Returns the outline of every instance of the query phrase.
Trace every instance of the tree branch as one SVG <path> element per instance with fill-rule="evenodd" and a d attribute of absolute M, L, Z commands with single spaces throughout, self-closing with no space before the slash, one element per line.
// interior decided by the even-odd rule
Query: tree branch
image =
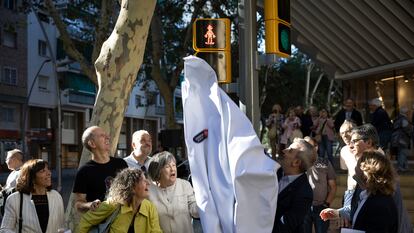
<path fill-rule="evenodd" d="M 108 26 L 110 23 L 111 18 L 114 11 L 114 9 L 116 2 L 109 0 L 102 0 L 100 14 L 101 16 L 95 29 L 95 38 L 93 50 L 92 55 L 92 61 L 96 61 L 98 57 L 102 47 L 103 42 L 105 41 L 108 36 L 108 33 L 110 28 Z"/>
<path fill-rule="evenodd" d="M 188 24 L 184 41 L 181 54 L 180 57 L 183 57 L 187 55 L 187 50 L 186 48 L 190 45 L 188 45 L 192 38 L 192 26 L 195 20 L 201 12 L 204 5 L 206 4 L 207 0 L 202 0 L 204 1 L 200 1 L 196 2 L 190 23 Z M 176 89 L 174 88 L 176 87 L 178 80 L 179 76 L 183 68 L 184 64 L 184 62 L 182 58 L 172 74 L 172 77 L 169 84 L 170 88 Z"/>
<path fill-rule="evenodd" d="M 94 66 L 91 65 L 83 55 L 83 54 L 79 52 L 66 29 L 66 24 L 62 20 L 56 9 L 52 0 L 45 0 L 45 5 L 56 26 L 57 27 L 64 46 L 64 48 L 69 57 L 73 59 L 79 63 L 83 72 L 88 76 L 95 85 L 99 85 L 98 84 L 97 78 Z"/>

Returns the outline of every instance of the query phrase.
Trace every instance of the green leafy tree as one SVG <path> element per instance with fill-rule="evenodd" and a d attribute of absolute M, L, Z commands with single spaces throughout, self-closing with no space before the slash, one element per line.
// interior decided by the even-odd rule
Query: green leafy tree
<path fill-rule="evenodd" d="M 184 65 L 183 58 L 194 53 L 192 46 L 192 27 L 193 23 L 196 18 L 217 18 L 217 17 L 234 19 L 237 14 L 237 1 L 226 1 L 222 0 L 208 1 L 206 0 L 192 1 L 170 0 L 172 1 L 165 1 L 157 5 L 151 25 L 150 43 L 147 49 L 145 65 L 144 66 L 147 77 L 151 77 L 156 83 L 165 102 L 166 124 L 166 128 L 177 128 L 174 111 L 174 92 L 178 84 Z"/>

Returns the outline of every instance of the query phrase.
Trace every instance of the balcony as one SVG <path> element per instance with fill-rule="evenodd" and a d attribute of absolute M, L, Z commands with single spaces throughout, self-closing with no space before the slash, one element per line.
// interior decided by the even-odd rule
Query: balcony
<path fill-rule="evenodd" d="M 66 89 L 61 92 L 61 101 L 62 105 L 66 105 L 82 107 L 93 107 L 93 106 L 95 102 L 95 94 L 93 93 L 78 90 L 70 89 Z"/>

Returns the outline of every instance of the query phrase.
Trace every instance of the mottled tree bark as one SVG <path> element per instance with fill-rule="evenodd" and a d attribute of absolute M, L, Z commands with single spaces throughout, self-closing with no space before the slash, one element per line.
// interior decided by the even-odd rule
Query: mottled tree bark
<path fill-rule="evenodd" d="M 113 32 L 110 36 L 103 44 L 100 54 L 95 63 L 95 65 L 99 87 L 91 121 L 91 125 L 98 125 L 108 132 L 111 137 L 111 153 L 115 153 L 125 111 L 129 98 L 131 90 L 136 80 L 138 71 L 142 63 L 148 32 L 156 1 L 154 0 L 123 0 L 121 4 L 121 10 Z M 74 196 L 71 194 L 66 213 L 66 220 L 69 228 L 75 230 L 78 217 L 74 205 Z M 84 149 L 82 153 L 79 165 L 80 166 L 90 159 L 90 154 Z"/>

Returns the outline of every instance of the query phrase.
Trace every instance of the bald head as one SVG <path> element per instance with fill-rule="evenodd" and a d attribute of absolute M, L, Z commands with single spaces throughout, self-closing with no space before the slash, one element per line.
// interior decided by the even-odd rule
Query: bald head
<path fill-rule="evenodd" d="M 20 167 L 23 163 L 23 152 L 18 149 L 14 149 L 7 152 L 6 163 L 9 169 L 11 170 L 15 170 Z"/>
<path fill-rule="evenodd" d="M 83 132 L 82 137 L 82 143 L 84 147 L 90 151 L 92 151 L 92 149 L 89 142 L 93 139 L 94 136 L 93 131 L 99 128 L 98 126 L 92 126 L 90 127 L 89 127 Z"/>

